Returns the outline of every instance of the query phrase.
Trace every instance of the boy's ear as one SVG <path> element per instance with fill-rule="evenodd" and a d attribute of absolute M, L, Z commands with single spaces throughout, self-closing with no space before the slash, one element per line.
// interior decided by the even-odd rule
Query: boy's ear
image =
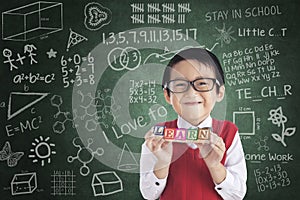
<path fill-rule="evenodd" d="M 170 97 L 168 93 L 167 89 L 163 89 L 164 93 L 164 95 L 165 99 L 168 104 L 171 104 Z"/>
<path fill-rule="evenodd" d="M 220 85 L 219 92 L 217 95 L 217 102 L 221 102 L 223 99 L 225 95 L 225 87 L 223 84 L 221 87 Z"/>

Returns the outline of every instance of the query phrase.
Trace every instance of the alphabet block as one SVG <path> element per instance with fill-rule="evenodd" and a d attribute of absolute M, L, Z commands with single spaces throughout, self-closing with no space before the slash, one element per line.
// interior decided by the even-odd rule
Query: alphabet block
<path fill-rule="evenodd" d="M 176 128 L 165 128 L 164 134 L 164 138 L 168 140 L 173 140 L 175 136 L 175 134 Z"/>
<path fill-rule="evenodd" d="M 189 143 L 190 142 L 198 143 L 207 142 L 210 138 L 210 128 L 193 128 L 189 129 L 181 128 L 167 128 L 164 126 L 154 126 L 153 131 L 154 134 L 158 136 L 162 136 L 165 140 L 173 142 Z"/>
<path fill-rule="evenodd" d="M 164 131 L 165 127 L 163 126 L 154 126 L 153 131 L 154 135 L 164 136 L 162 135 L 164 135 Z"/>
<path fill-rule="evenodd" d="M 186 140 L 186 134 L 187 130 L 185 129 L 176 129 L 176 131 L 175 138 L 173 139 L 178 140 L 182 140 L 182 141 Z"/>
<path fill-rule="evenodd" d="M 197 140 L 198 136 L 198 129 L 188 129 L 187 132 L 187 140 Z"/>

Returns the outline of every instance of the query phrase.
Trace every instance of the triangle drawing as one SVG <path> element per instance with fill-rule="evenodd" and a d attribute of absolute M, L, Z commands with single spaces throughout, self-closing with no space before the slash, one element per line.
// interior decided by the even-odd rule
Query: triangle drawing
<path fill-rule="evenodd" d="M 124 171 L 133 170 L 137 168 L 138 168 L 138 164 L 133 154 L 126 143 L 125 143 L 123 147 L 118 165 L 118 170 Z"/>
<path fill-rule="evenodd" d="M 68 42 L 66 51 L 69 51 L 69 48 L 74 46 L 80 43 L 85 40 L 89 40 L 87 38 L 75 32 L 71 29 L 70 28 L 70 32 Z"/>
<path fill-rule="evenodd" d="M 40 101 L 48 95 L 50 93 L 38 93 L 32 92 L 28 93 L 18 92 L 11 92 L 9 98 L 8 106 L 7 119 L 9 120 L 16 116 L 25 110 L 29 108 Z M 18 102 L 19 107 L 15 106 L 17 105 L 12 106 L 12 102 L 16 103 L 18 101 L 16 100 L 20 100 Z M 14 110 L 12 109 L 13 107 L 14 109 Z"/>

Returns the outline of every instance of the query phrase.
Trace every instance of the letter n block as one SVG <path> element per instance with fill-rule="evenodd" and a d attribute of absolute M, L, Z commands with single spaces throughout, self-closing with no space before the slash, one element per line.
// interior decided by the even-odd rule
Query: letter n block
<path fill-rule="evenodd" d="M 174 140 L 176 129 L 177 128 L 165 128 L 164 134 L 164 138 L 167 140 Z"/>
<path fill-rule="evenodd" d="M 209 140 L 210 136 L 210 129 L 208 128 L 199 128 L 198 135 L 198 139 L 201 140 Z"/>

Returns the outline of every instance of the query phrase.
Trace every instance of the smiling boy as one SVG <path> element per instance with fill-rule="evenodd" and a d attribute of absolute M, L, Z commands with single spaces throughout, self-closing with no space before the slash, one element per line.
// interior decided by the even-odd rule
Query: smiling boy
<path fill-rule="evenodd" d="M 208 127 L 212 129 L 212 133 L 209 142 L 201 143 L 191 143 L 185 144 L 167 141 L 162 137 L 154 135 L 151 129 L 146 135 L 144 145 L 143 143 L 140 164 L 141 173 L 140 176 L 140 189 L 143 197 L 147 199 L 188 200 L 195 199 L 199 200 L 230 199 L 241 199 L 245 196 L 247 173 L 243 150 L 239 136 L 237 127 L 231 122 L 218 120 L 212 118 L 211 113 L 216 103 L 222 101 L 225 95 L 224 78 L 224 74 L 219 62 L 215 55 L 205 49 L 197 48 L 190 48 L 182 51 L 175 55 L 170 61 L 164 73 L 162 85 L 164 90 L 164 97 L 178 115 L 178 119 L 160 124 L 168 128 L 201 128 Z"/>

